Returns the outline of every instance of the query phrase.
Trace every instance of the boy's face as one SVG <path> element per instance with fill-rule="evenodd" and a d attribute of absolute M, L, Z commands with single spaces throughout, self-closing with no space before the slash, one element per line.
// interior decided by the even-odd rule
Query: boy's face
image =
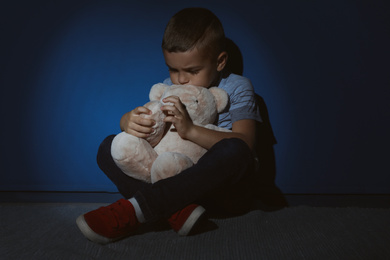
<path fill-rule="evenodd" d="M 226 53 L 222 53 L 217 57 L 210 57 L 204 54 L 196 48 L 192 50 L 184 52 L 169 52 L 163 49 L 163 52 L 166 64 L 169 68 L 170 78 L 173 84 L 178 85 L 194 85 L 208 88 L 217 83 L 219 72 L 224 68 L 227 57 Z"/>

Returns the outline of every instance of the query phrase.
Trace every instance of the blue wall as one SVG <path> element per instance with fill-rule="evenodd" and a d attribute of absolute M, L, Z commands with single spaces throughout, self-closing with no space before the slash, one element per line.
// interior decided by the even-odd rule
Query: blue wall
<path fill-rule="evenodd" d="M 209 8 L 219 16 L 225 27 L 226 33 L 240 48 L 244 59 L 244 75 L 251 79 L 257 92 L 265 99 L 278 143 L 275 147 L 277 170 L 276 183 L 284 193 L 390 193 L 389 139 L 390 43 L 389 10 L 383 1 L 271 1 L 257 3 L 250 1 L 204 1 L 170 1 L 164 4 L 160 1 L 89 1 L 15 1 L 1 6 L 1 40 L 0 61 L 2 153 L 1 157 L 0 190 L 116 191 L 114 187 L 98 168 L 95 161 L 97 148 L 105 136 L 119 132 L 119 120 L 122 114 L 146 102 L 150 87 L 168 76 L 160 48 L 162 34 L 169 17 L 182 8 L 195 5 Z"/>

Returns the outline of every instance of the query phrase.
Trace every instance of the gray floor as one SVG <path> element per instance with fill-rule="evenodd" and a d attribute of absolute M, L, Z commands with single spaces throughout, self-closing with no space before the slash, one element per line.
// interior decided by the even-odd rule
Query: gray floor
<path fill-rule="evenodd" d="M 338 259 L 342 260 L 349 259 L 390 259 L 390 209 L 375 208 L 294 206 L 270 212 L 253 210 L 244 215 L 225 218 L 210 218 L 194 236 L 180 237 L 166 225 L 146 225 L 133 235 L 118 242 L 103 246 L 91 242 L 84 238 L 75 224 L 76 217 L 105 204 L 103 203 L 83 203 L 79 202 L 65 203 L 19 203 L 0 203 L 0 259 L 73 259 L 187 259 L 265 259 L 269 260 L 298 259 Z"/>
<path fill-rule="evenodd" d="M 63 192 L 4 192 L 0 193 L 0 259 L 153 259 L 302 259 L 390 259 L 390 199 L 390 195 L 312 195 L 289 194 L 285 195 L 290 207 L 271 211 L 264 211 L 256 208 L 246 214 L 239 216 L 220 218 L 211 217 L 194 236 L 181 238 L 164 223 L 143 226 L 137 233 L 130 237 L 109 245 L 102 246 L 91 242 L 84 238 L 75 224 L 75 220 L 79 215 L 115 201 L 122 197 L 117 193 Z"/>

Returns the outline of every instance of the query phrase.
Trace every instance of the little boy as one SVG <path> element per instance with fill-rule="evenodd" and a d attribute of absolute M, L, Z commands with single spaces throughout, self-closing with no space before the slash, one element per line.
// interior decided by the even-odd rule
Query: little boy
<path fill-rule="evenodd" d="M 255 141 L 255 129 L 256 121 L 262 121 L 256 104 L 253 87 L 248 79 L 228 72 L 225 68 L 228 56 L 225 50 L 225 37 L 223 28 L 218 18 L 209 10 L 201 8 L 187 8 L 174 15 L 168 23 L 163 37 L 162 48 L 166 64 L 169 69 L 170 78 L 165 80 L 165 84 L 192 85 L 206 87 L 217 86 L 227 91 L 229 95 L 229 107 L 219 115 L 218 126 L 231 129 L 233 132 L 220 132 L 193 125 L 185 107 L 177 96 L 166 97 L 164 101 L 174 105 L 166 105 L 161 108 L 167 115 L 165 121 L 173 124 L 182 138 L 194 142 L 208 150 L 198 163 L 175 176 L 150 184 L 132 178 L 124 174 L 115 164 L 111 156 L 110 149 L 113 136 L 107 137 L 100 145 L 97 158 L 99 166 L 118 188 L 119 192 L 126 198 L 80 216 L 77 220 L 77 225 L 85 236 L 92 241 L 104 244 L 132 235 L 142 223 L 166 219 L 173 229 L 180 235 L 188 235 L 200 221 L 204 215 L 206 209 L 225 208 L 232 210 L 232 201 L 243 196 L 239 188 L 254 173 L 256 162 L 253 150 Z M 154 122 L 138 115 L 151 113 L 146 107 L 138 107 L 122 116 L 120 123 L 121 130 L 138 137 L 146 139 L 153 130 Z"/>

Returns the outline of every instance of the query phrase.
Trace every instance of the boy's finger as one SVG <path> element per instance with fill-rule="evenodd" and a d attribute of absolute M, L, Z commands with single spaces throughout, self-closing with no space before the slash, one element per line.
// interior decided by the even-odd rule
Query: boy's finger
<path fill-rule="evenodd" d="M 169 123 L 171 123 L 175 125 L 177 123 L 177 119 L 176 117 L 172 115 L 173 116 L 168 116 L 164 118 L 164 122 Z"/>
<path fill-rule="evenodd" d="M 148 134 L 140 132 L 135 131 L 130 129 L 131 130 L 125 132 L 139 138 L 146 138 L 151 135 L 149 134 Z"/>
<path fill-rule="evenodd" d="M 141 107 L 137 107 L 135 110 L 136 114 L 150 114 L 151 112 L 152 111 L 145 107 L 141 106 L 140 106 Z"/>
<path fill-rule="evenodd" d="M 161 101 L 165 102 L 180 103 L 181 103 L 180 98 L 177 96 L 169 96 L 165 98 Z"/>
<path fill-rule="evenodd" d="M 174 105 L 165 105 L 161 107 L 161 110 L 167 112 L 169 114 L 174 114 L 177 109 Z"/>
<path fill-rule="evenodd" d="M 141 117 L 137 117 L 139 118 L 136 118 L 135 123 L 142 126 L 149 127 L 154 126 L 156 124 L 155 120 Z"/>
<path fill-rule="evenodd" d="M 139 135 L 142 135 L 144 137 L 153 132 L 154 130 L 153 128 L 136 124 L 132 124 L 129 128 L 127 132 L 132 134 L 138 137 L 142 137 Z"/>

